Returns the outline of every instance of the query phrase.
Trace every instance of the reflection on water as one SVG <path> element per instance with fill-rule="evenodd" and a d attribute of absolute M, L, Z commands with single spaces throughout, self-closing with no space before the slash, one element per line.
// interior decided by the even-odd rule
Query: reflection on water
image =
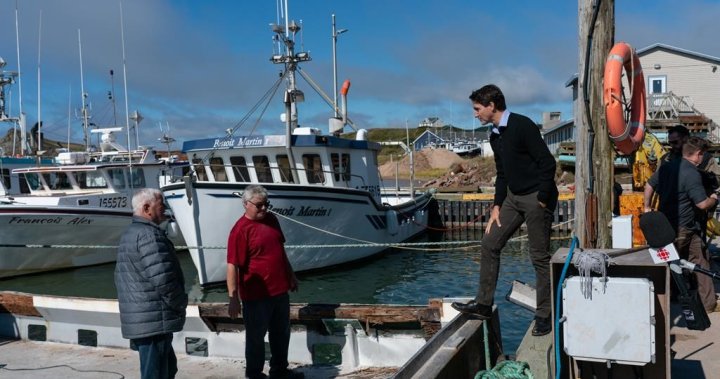
<path fill-rule="evenodd" d="M 425 305 L 430 298 L 451 297 L 472 297 L 478 289 L 479 252 L 476 247 L 466 249 L 455 247 L 425 251 L 392 249 L 380 256 L 371 260 L 339 269 L 308 273 L 299 275 L 300 291 L 291 294 L 291 302 L 330 303 L 398 304 Z M 113 280 L 114 263 L 97 266 L 0 280 L 0 289 L 40 294 L 102 298 L 116 298 L 116 293 Z M 528 257 L 526 241 L 513 241 L 505 248 L 501 260 L 501 269 L 495 301 L 499 308 L 505 352 L 514 353 L 532 318 L 532 313 L 516 305 L 508 303 L 504 297 L 514 279 L 535 285 L 534 272 Z M 180 253 L 179 257 L 186 279 L 186 286 L 191 302 L 227 302 L 227 290 L 223 287 L 203 289 L 198 284 L 196 271 L 188 253 Z M 480 236 L 475 233 L 459 233 L 443 235 L 440 239 L 469 241 L 479 240 Z M 554 241 L 551 251 L 570 244 L 568 240 Z"/>

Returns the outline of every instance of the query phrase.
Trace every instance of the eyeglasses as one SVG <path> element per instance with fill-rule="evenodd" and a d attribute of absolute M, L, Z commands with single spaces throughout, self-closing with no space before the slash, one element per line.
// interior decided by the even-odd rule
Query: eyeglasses
<path fill-rule="evenodd" d="M 247 202 L 251 204 L 252 204 L 258 209 L 265 208 L 269 208 L 271 202 L 267 201 L 259 203 L 254 203 L 250 201 Z"/>

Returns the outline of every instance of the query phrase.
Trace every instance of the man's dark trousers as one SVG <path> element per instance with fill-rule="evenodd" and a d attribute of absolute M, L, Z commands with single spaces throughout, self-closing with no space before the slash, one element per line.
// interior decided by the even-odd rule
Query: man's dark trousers
<path fill-rule="evenodd" d="M 246 363 L 246 378 L 261 377 L 265 359 L 264 336 L 268 333 L 271 356 L 270 363 L 270 377 L 275 374 L 284 373 L 288 366 L 288 351 L 290 335 L 289 312 L 289 295 L 287 293 L 280 295 L 260 300 L 242 301 L 242 311 L 245 325 L 246 341 L 245 353 Z"/>
<path fill-rule="evenodd" d="M 557 196 L 544 208 L 539 205 L 536 192 L 525 195 L 515 195 L 509 191 L 500 209 L 500 226 L 493 224 L 490 232 L 484 235 L 481 246 L 480 273 L 478 292 L 476 299 L 477 303 L 485 305 L 492 305 L 497 284 L 501 251 L 505 244 L 525 221 L 527 228 L 529 244 L 529 254 L 536 273 L 536 317 L 547 318 L 551 315 L 550 262 L 551 255 L 549 251 L 550 235 L 553 219 L 553 214 L 557 201 Z"/>
<path fill-rule="evenodd" d="M 169 333 L 131 340 L 131 345 L 139 352 L 140 358 L 141 379 L 170 379 L 174 378 L 178 370 L 176 357 L 172 345 L 173 334 Z"/>

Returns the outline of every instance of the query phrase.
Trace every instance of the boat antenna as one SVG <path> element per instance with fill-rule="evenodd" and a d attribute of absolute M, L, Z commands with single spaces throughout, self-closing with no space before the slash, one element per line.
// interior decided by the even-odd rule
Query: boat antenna
<path fill-rule="evenodd" d="M 17 64 L 19 100 L 19 121 L 21 132 L 21 150 L 23 157 L 27 152 L 27 139 L 26 134 L 25 121 L 23 113 L 22 91 L 20 63 L 19 25 L 18 8 L 18 0 L 16 0 L 15 5 L 15 14 L 16 48 Z"/>
<path fill-rule="evenodd" d="M 67 136 L 67 144 L 66 146 L 69 153 L 70 150 L 70 139 L 71 119 L 71 103 L 72 91 L 72 87 L 70 84 L 69 88 L 68 107 L 68 115 Z"/>
<path fill-rule="evenodd" d="M 37 72 L 37 91 L 38 95 L 37 99 L 37 116 L 38 120 L 37 125 L 38 125 L 36 151 L 38 155 L 42 149 L 42 143 L 41 139 L 42 133 L 41 100 L 41 47 L 42 25 L 42 10 L 40 10 L 39 18 L 38 37 L 38 49 Z"/>
<path fill-rule="evenodd" d="M 130 165 L 132 168 L 132 160 L 130 138 L 130 132 L 129 119 L 130 121 L 128 102 L 127 81 L 126 58 L 125 46 L 124 31 L 124 21 L 123 14 L 122 1 L 119 2 L 120 8 L 120 16 L 122 48 L 123 74 L 123 78 L 125 98 L 125 123 L 127 134 L 128 150 Z"/>
<path fill-rule="evenodd" d="M 81 111 L 82 115 L 84 136 L 83 139 L 85 143 L 85 152 L 89 151 L 89 137 L 88 132 L 89 126 L 88 117 L 87 98 L 87 94 L 84 90 L 83 67 L 82 51 L 81 34 L 80 28 L 78 30 L 79 59 L 80 65 L 80 72 L 81 94 L 82 107 Z"/>
<path fill-rule="evenodd" d="M 111 102 L 113 110 L 113 126 L 117 126 L 117 121 L 116 104 L 115 99 L 114 78 L 114 70 L 110 68 L 109 75 L 110 73 L 111 85 L 111 89 L 108 93 L 108 98 Z"/>

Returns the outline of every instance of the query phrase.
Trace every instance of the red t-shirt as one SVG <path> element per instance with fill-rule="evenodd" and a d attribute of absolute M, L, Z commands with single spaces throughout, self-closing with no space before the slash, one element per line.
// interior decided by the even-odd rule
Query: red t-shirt
<path fill-rule="evenodd" d="M 251 220 L 243 215 L 236 223 L 229 234 L 227 254 L 227 263 L 236 265 L 239 270 L 238 286 L 240 298 L 244 300 L 257 300 L 283 294 L 289 291 L 290 287 L 287 258 L 284 248 L 285 239 L 275 215 L 269 213 L 261 220 Z"/>

